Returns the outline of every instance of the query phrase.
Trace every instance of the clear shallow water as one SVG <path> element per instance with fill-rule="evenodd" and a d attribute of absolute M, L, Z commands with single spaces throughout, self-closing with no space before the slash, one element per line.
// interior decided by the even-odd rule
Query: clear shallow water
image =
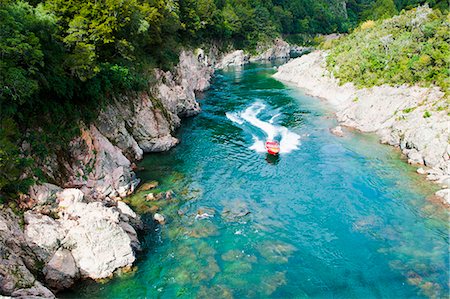
<path fill-rule="evenodd" d="M 176 197 L 171 201 L 145 202 L 143 192 L 129 198 L 137 210 L 145 213 L 157 208 L 169 219 L 165 226 L 156 226 L 144 215 L 148 227 L 142 236 L 144 250 L 131 273 L 121 275 L 103 284 L 85 283 L 61 297 L 93 298 L 386 298 L 446 297 L 449 291 L 448 214 L 440 207 L 424 199 L 434 191 L 434 187 L 420 179 L 392 148 L 378 144 L 376 137 L 351 132 L 343 139 L 328 133 L 334 123 L 331 112 L 324 104 L 270 78 L 274 70 L 269 66 L 253 65 L 244 69 L 218 72 L 211 88 L 201 100 L 203 111 L 200 115 L 185 122 L 179 134 L 182 143 L 170 152 L 148 155 L 139 166 L 146 168 L 138 174 L 144 180 L 158 180 L 160 184 L 158 191 L 173 190 Z M 231 121 L 225 113 L 240 114 L 256 102 L 265 106 L 257 116 L 261 121 L 285 128 L 291 133 L 300 137 L 295 149 L 278 157 L 270 157 L 254 148 L 256 139 L 264 140 L 265 132 L 251 123 Z M 204 213 L 214 216 L 201 219 L 197 216 Z"/>

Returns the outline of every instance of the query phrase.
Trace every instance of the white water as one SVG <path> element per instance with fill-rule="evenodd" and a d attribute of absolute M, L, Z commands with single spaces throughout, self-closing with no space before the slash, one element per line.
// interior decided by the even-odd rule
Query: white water
<path fill-rule="evenodd" d="M 265 152 L 266 150 L 264 144 L 267 139 L 273 140 L 277 137 L 280 141 L 280 153 L 288 153 L 297 149 L 300 144 L 300 137 L 297 133 L 292 132 L 285 127 L 273 124 L 276 119 L 280 114 L 274 115 L 267 123 L 257 117 L 266 107 L 266 105 L 260 102 L 256 102 L 242 112 L 226 113 L 227 118 L 233 122 L 242 125 L 245 123 L 260 129 L 265 134 L 265 138 L 263 139 L 252 133 L 254 143 L 249 148 L 258 152 Z"/>

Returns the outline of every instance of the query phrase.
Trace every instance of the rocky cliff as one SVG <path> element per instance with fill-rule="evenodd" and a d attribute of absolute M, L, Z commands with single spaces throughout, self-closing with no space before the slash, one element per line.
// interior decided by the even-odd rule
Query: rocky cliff
<path fill-rule="evenodd" d="M 445 203 L 450 205 L 449 193 L 450 177 L 448 170 L 449 157 L 450 151 L 448 126 L 450 122 L 445 94 L 436 87 L 426 88 L 414 86 L 398 86 L 394 87 L 385 85 L 368 88 L 358 89 L 352 84 L 348 83 L 341 86 L 338 81 L 326 69 L 326 52 L 317 51 L 296 59 L 280 67 L 274 77 L 280 80 L 294 83 L 311 95 L 324 99 L 333 104 L 337 111 L 337 119 L 342 125 L 358 129 L 363 132 L 376 132 L 380 137 L 381 142 L 399 147 L 408 158 L 409 163 L 417 165 L 425 165 L 427 169 L 419 168 L 418 173 L 427 174 L 427 178 L 440 184 L 444 189 L 436 194 L 443 197 Z"/>
<path fill-rule="evenodd" d="M 230 55 L 221 58 L 214 48 L 207 55 L 202 49 L 194 51 L 182 51 L 178 65 L 172 72 L 155 70 L 156 82 L 151 83 L 146 92 L 124 94 L 113 98 L 108 106 L 103 109 L 96 120 L 89 125 L 80 124 L 80 136 L 71 141 L 67 152 L 48 157 L 41 165 L 41 169 L 54 184 L 47 183 L 33 186 L 28 194 L 21 197 L 20 207 L 26 211 L 22 220 L 8 209 L 0 207 L 0 294 L 24 298 L 55 298 L 53 293 L 72 286 L 80 278 L 102 279 L 110 276 L 119 268 L 130 268 L 135 260 L 135 253 L 141 248 L 136 232 L 142 225 L 140 218 L 121 199 L 134 192 L 139 180 L 134 173 L 135 161 L 142 159 L 144 153 L 167 151 L 179 142 L 173 133 L 180 126 L 182 118 L 198 114 L 201 110 L 195 94 L 208 88 L 214 68 L 230 65 L 227 59 Z M 275 42 L 273 47 L 266 49 L 257 60 L 287 57 L 291 48 L 285 43 Z M 23 220 L 23 230 L 19 225 Z"/>
<path fill-rule="evenodd" d="M 22 220 L 9 210 L 4 208 L 0 209 L 0 294 L 24 298 L 54 298 L 53 293 L 72 286 L 79 278 L 101 279 L 111 276 L 116 269 L 130 267 L 140 246 L 136 231 L 142 224 L 139 217 L 121 199 L 133 192 L 139 182 L 133 170 L 135 161 L 142 159 L 144 153 L 165 151 L 179 143 L 172 133 L 181 125 L 181 118 L 197 114 L 201 109 L 194 95 L 208 88 L 213 68 L 204 52 L 200 49 L 195 51 L 182 51 L 178 66 L 171 72 L 155 70 L 156 83 L 150 85 L 147 92 L 125 94 L 111 100 L 111 104 L 102 110 L 97 120 L 89 125 L 80 124 L 81 135 L 70 142 L 68 152 L 50 157 L 41 165 L 44 173 L 59 186 L 47 183 L 33 186 L 28 194 L 21 197 L 20 206 L 25 209 L 23 231 L 19 224 Z"/>

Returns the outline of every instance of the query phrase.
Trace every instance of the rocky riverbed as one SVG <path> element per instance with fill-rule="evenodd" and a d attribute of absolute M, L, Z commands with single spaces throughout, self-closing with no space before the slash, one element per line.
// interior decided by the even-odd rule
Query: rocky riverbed
<path fill-rule="evenodd" d="M 293 60 L 279 68 L 274 77 L 279 80 L 293 83 L 310 95 L 326 100 L 334 106 L 337 118 L 341 125 L 346 127 L 355 128 L 363 132 L 374 132 L 379 135 L 381 142 L 399 147 L 408 159 L 408 163 L 417 165 L 419 174 L 426 175 L 427 179 L 434 181 L 443 188 L 436 193 L 442 200 L 445 205 L 450 206 L 449 190 L 450 178 L 448 167 L 450 151 L 449 138 L 449 128 L 450 118 L 448 112 L 448 107 L 444 93 L 436 87 L 425 88 L 416 86 L 387 86 L 387 85 L 358 89 L 351 83 L 340 85 L 338 80 L 326 70 L 326 51 L 316 51 L 312 53 Z M 341 128 L 333 129 L 339 136 L 343 134 Z"/>

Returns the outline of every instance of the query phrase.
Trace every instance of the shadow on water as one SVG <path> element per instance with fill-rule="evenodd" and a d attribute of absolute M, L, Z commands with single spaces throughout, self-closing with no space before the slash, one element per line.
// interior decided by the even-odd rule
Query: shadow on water
<path fill-rule="evenodd" d="M 279 155 L 275 155 L 269 154 L 267 152 L 265 160 L 270 164 L 276 165 L 278 164 L 280 160 L 280 156 Z"/>

